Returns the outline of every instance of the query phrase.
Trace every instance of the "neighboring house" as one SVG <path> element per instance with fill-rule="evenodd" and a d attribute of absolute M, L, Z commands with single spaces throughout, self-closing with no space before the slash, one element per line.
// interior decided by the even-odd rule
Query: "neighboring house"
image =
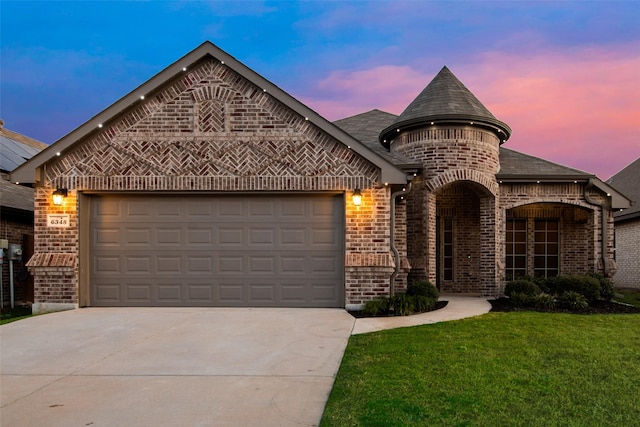
<path fill-rule="evenodd" d="M 24 265 L 33 252 L 34 216 L 34 192 L 32 188 L 14 184 L 8 181 L 8 173 L 48 146 L 46 144 L 4 128 L 4 122 L 0 119 L 0 239 L 11 245 L 22 245 L 24 255 L 21 261 L 15 260 L 13 264 L 14 303 L 33 302 L 33 281 Z M 8 251 L 5 249 L 3 262 L 0 266 L 2 293 L 2 307 L 8 307 L 10 303 L 10 273 Z"/>
<path fill-rule="evenodd" d="M 550 275 L 598 271 L 610 276 L 613 251 L 613 216 L 609 209 L 628 207 L 629 200 L 593 175 L 500 147 L 511 135 L 510 127 L 495 118 L 446 67 L 399 117 L 376 110 L 331 123 L 211 43 L 206 42 L 14 171 L 11 179 L 36 185 L 36 252 L 28 264 L 37 281 L 34 311 L 82 306 L 264 306 L 357 308 L 368 300 L 405 289 L 408 280 L 430 279 L 444 292 L 501 295 L 507 277 L 528 274 Z M 52 193 L 68 194 L 61 205 L 52 204 Z"/>
<path fill-rule="evenodd" d="M 614 213 L 615 227 L 615 250 L 617 270 L 614 280 L 615 286 L 640 288 L 640 157 L 610 178 L 607 182 L 633 201 L 632 207 Z"/>

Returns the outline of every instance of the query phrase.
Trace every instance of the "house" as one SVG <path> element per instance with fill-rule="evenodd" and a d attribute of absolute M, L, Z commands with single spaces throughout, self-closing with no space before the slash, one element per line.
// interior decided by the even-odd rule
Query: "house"
<path fill-rule="evenodd" d="M 615 231 L 615 250 L 617 269 L 613 284 L 618 287 L 625 287 L 640 288 L 640 163 L 640 157 L 629 165 L 610 178 L 607 183 L 614 187 L 633 201 L 633 205 L 629 208 L 614 213 Z"/>
<path fill-rule="evenodd" d="M 36 254 L 27 262 L 36 279 L 34 311 L 89 306 L 261 306 L 360 308 L 367 300 L 404 290 L 408 280 L 430 279 L 444 292 L 501 295 L 506 278 L 525 273 L 551 275 L 567 272 L 599 271 L 612 275 L 613 225 L 612 208 L 628 207 L 629 200 L 593 175 L 500 147 L 512 135 L 509 126 L 495 118 L 449 70 L 445 67 L 399 117 L 375 110 L 331 123 L 211 43 L 206 42 L 12 172 L 12 180 L 35 185 Z"/>
<path fill-rule="evenodd" d="M 0 120 L 0 238 L 4 251 L 0 268 L 1 304 L 3 308 L 11 306 L 11 285 L 13 281 L 13 303 L 33 301 L 33 279 L 24 265 L 33 252 L 34 217 L 33 188 L 17 185 L 8 181 L 10 171 L 14 169 L 45 148 L 46 144 L 5 128 L 4 121 Z M 12 266 L 8 255 L 8 246 L 20 245 L 23 251 L 22 258 L 14 259 Z"/>

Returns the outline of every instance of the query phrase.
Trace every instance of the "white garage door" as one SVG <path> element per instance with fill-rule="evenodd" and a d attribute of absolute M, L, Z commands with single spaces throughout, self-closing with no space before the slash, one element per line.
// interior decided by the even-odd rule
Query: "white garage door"
<path fill-rule="evenodd" d="M 177 195 L 93 195 L 90 204 L 90 277 L 91 305 L 96 306 L 252 306 L 285 307 L 344 307 L 344 204 L 342 195 L 209 195 L 209 196 Z"/>

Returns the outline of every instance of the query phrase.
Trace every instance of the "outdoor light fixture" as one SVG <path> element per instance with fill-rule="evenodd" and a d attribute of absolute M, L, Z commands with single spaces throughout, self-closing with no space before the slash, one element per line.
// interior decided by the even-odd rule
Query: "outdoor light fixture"
<path fill-rule="evenodd" d="M 66 198 L 68 194 L 68 190 L 65 188 L 58 188 L 57 190 L 52 193 L 53 204 L 57 206 L 61 206 L 63 204 L 64 198 Z"/>
<path fill-rule="evenodd" d="M 355 189 L 352 196 L 353 205 L 356 206 L 360 206 L 362 201 L 362 197 L 361 190 L 359 189 Z"/>

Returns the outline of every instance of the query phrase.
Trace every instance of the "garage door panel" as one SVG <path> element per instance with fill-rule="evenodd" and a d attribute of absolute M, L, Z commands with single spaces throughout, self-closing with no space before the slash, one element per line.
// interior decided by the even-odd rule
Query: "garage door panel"
<path fill-rule="evenodd" d="M 157 301 L 161 303 L 181 304 L 183 300 L 183 296 L 182 287 L 180 284 L 157 284 Z"/>
<path fill-rule="evenodd" d="M 223 274 L 234 274 L 238 275 L 240 274 L 244 274 L 245 271 L 244 266 L 245 264 L 243 256 L 219 256 L 218 259 L 218 271 Z"/>
<path fill-rule="evenodd" d="M 211 228 L 202 228 L 190 227 L 187 231 L 187 245 L 205 245 L 209 247 L 213 246 L 212 232 Z"/>
<path fill-rule="evenodd" d="M 263 226 L 254 226 L 249 229 L 249 234 L 248 245 L 254 248 L 258 246 L 273 248 L 276 243 L 274 234 L 274 230 L 271 228 L 266 228 Z"/>
<path fill-rule="evenodd" d="M 93 230 L 93 239 L 95 243 L 94 246 L 121 246 L 121 230 L 118 228 L 104 228 L 100 227 Z"/>
<path fill-rule="evenodd" d="M 93 283 L 93 287 L 92 292 L 97 300 L 106 304 L 110 303 L 119 304 L 122 299 L 120 290 L 121 286 L 116 284 L 108 283 L 102 283 L 101 281 L 97 281 Z"/>
<path fill-rule="evenodd" d="M 156 265 L 157 267 L 155 273 L 160 275 L 173 274 L 179 274 L 183 272 L 182 261 L 182 256 L 158 256 L 156 259 Z"/>
<path fill-rule="evenodd" d="M 124 246 L 152 246 L 152 230 L 148 227 L 141 228 L 139 227 L 127 227 L 123 230 L 124 232 Z"/>
<path fill-rule="evenodd" d="M 307 246 L 308 236 L 307 229 L 298 227 L 296 228 L 284 227 L 279 228 L 279 238 L 280 244 L 284 247 L 297 247 L 301 248 Z"/>
<path fill-rule="evenodd" d="M 248 256 L 248 269 L 247 273 L 249 274 L 270 275 L 274 275 L 278 273 L 276 269 L 276 261 L 274 256 Z"/>
<path fill-rule="evenodd" d="M 187 274 L 200 274 L 204 273 L 209 274 L 214 273 L 214 265 L 212 257 L 207 257 L 187 256 Z"/>
<path fill-rule="evenodd" d="M 182 216 L 183 205 L 174 203 L 167 201 L 161 201 L 157 203 L 149 214 L 149 215 L 154 216 L 160 218 L 167 217 L 178 218 Z"/>
<path fill-rule="evenodd" d="M 98 306 L 261 306 L 342 307 L 344 299 L 344 281 L 343 200 L 341 196 L 246 196 L 121 196 L 94 196 L 91 201 L 90 246 L 90 282 L 92 304 Z"/>
<path fill-rule="evenodd" d="M 142 274 L 149 275 L 154 269 L 152 265 L 152 259 L 147 256 L 130 256 L 125 258 L 125 268 L 123 272 L 125 274 Z"/>
<path fill-rule="evenodd" d="M 191 200 L 186 202 L 186 206 L 186 213 L 187 217 L 191 220 L 202 220 L 211 217 L 213 208 L 210 202 L 204 201 Z"/>
<path fill-rule="evenodd" d="M 134 303 L 138 302 L 141 303 L 151 303 L 152 299 L 152 289 L 153 287 L 151 283 L 145 284 L 131 284 L 127 285 L 125 289 L 127 294 L 126 299 Z"/>
<path fill-rule="evenodd" d="M 118 275 L 122 274 L 121 265 L 121 258 L 118 256 L 97 256 L 96 258 L 95 256 L 91 265 L 93 275 L 99 274 L 101 275 L 110 274 L 114 274 Z"/>
<path fill-rule="evenodd" d="M 269 283 L 270 284 L 249 283 L 248 287 L 249 293 L 249 300 L 253 305 L 257 305 L 264 304 L 273 305 L 277 302 L 275 298 L 275 284 Z"/>
<path fill-rule="evenodd" d="M 179 247 L 183 245 L 183 241 L 182 236 L 184 233 L 181 228 L 173 228 L 159 227 L 155 229 L 156 234 L 156 246 L 174 247 Z"/>
<path fill-rule="evenodd" d="M 155 204 L 153 208 L 151 201 L 138 199 L 129 199 L 126 204 L 125 212 L 127 217 L 138 220 L 143 219 L 148 221 L 153 215 L 154 211 L 157 211 L 158 206 L 163 206 L 161 202 Z"/>
<path fill-rule="evenodd" d="M 219 225 L 217 228 L 218 232 L 218 237 L 217 242 L 219 248 L 230 247 L 235 248 L 243 246 L 245 243 L 245 230 L 236 226 Z"/>

